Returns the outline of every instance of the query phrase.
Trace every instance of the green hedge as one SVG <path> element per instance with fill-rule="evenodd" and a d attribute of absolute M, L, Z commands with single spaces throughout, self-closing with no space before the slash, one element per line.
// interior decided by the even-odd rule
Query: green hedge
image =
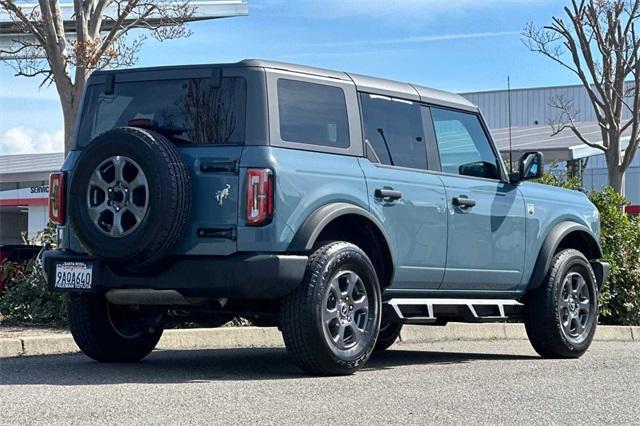
<path fill-rule="evenodd" d="M 604 257 L 611 265 L 609 279 L 601 294 L 601 322 L 607 324 L 640 325 L 640 217 L 631 217 L 623 212 L 623 208 L 628 202 L 625 198 L 617 193 L 610 187 L 601 192 L 594 192 L 590 194 L 590 199 L 599 208 L 601 220 L 601 236 L 600 241 L 603 249 Z"/>
<path fill-rule="evenodd" d="M 0 271 L 6 284 L 6 288 L 0 296 L 0 320 L 6 324 L 30 323 L 37 324 L 66 324 L 66 298 L 60 294 L 50 292 L 47 288 L 44 278 L 34 260 L 24 264 L 18 264 L 4 261 L 0 267 Z"/>

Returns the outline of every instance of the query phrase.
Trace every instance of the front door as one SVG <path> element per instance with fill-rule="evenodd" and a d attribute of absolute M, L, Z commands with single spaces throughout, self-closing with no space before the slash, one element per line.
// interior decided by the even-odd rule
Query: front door
<path fill-rule="evenodd" d="M 444 188 L 439 176 L 427 171 L 428 159 L 425 141 L 421 107 L 417 103 L 377 95 L 361 94 L 361 101 L 364 129 L 369 158 L 359 160 L 367 181 L 370 207 L 378 217 L 383 217 L 383 224 L 394 250 L 396 267 L 392 289 L 437 289 L 442 283 L 446 258 L 446 248 L 447 218 Z"/>
<path fill-rule="evenodd" d="M 448 215 L 448 249 L 445 275 L 441 289 L 446 290 L 512 290 L 517 288 L 521 280 L 524 266 L 525 218 L 525 205 L 523 197 L 515 185 L 503 182 L 501 178 L 501 167 L 495 152 L 477 114 L 434 108 L 430 108 L 441 162 L 442 178 L 446 191 Z"/>

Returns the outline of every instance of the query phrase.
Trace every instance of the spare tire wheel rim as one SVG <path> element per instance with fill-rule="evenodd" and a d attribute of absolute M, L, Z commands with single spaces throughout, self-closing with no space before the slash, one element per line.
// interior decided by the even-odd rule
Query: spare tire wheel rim
<path fill-rule="evenodd" d="M 90 177 L 87 192 L 87 203 L 88 213 L 94 226 L 105 235 L 118 238 L 131 234 L 141 225 L 149 209 L 149 185 L 145 173 L 138 163 L 127 156 L 110 156 L 98 165 Z"/>

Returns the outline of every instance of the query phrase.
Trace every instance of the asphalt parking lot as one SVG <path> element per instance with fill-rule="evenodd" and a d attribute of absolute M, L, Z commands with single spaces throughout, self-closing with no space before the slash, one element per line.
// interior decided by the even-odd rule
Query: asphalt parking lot
<path fill-rule="evenodd" d="M 230 349 L 179 351 L 156 351 L 140 364 L 120 365 L 98 364 L 80 355 L 0 359 L 0 419 L 3 424 L 48 423 L 156 423 L 288 423 L 316 424 L 445 423 L 515 423 L 554 424 L 637 423 L 640 415 L 640 343 L 596 342 L 585 356 L 578 360 L 543 360 L 537 357 L 526 341 L 484 341 L 397 345 L 391 350 L 374 356 L 365 369 L 351 377 L 317 378 L 303 376 L 291 362 L 284 349 Z"/>

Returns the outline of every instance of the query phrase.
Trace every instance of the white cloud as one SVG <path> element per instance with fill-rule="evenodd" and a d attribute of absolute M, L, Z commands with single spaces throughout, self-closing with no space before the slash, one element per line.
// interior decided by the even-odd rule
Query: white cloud
<path fill-rule="evenodd" d="M 414 44 L 434 42 L 459 40 L 481 38 L 500 37 L 518 35 L 521 31 L 503 31 L 501 32 L 487 32 L 467 33 L 445 34 L 394 38 L 371 40 L 350 40 L 334 42 L 318 43 L 307 43 L 293 44 L 297 47 L 355 47 L 378 46 L 384 46 L 402 44 Z"/>
<path fill-rule="evenodd" d="M 0 134 L 0 154 L 4 155 L 11 154 L 41 153 L 64 152 L 64 132 L 60 130 L 52 132 L 42 131 L 22 126 L 9 128 Z"/>

